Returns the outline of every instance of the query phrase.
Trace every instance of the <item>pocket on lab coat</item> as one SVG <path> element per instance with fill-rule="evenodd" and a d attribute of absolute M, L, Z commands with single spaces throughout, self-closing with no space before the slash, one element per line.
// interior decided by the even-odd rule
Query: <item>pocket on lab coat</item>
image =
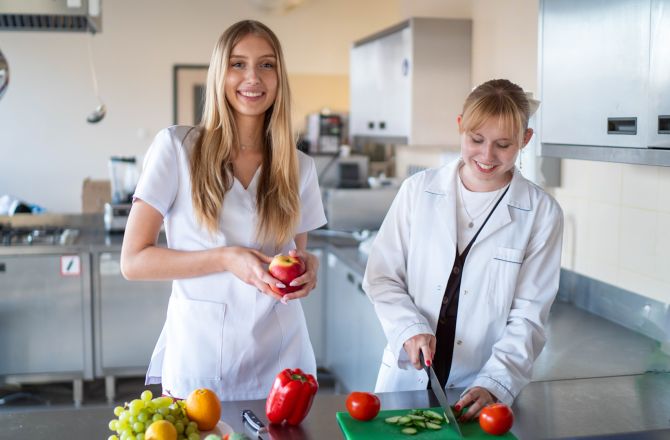
<path fill-rule="evenodd" d="M 222 364 L 222 357 L 223 333 L 226 305 L 222 303 L 181 298 L 172 298 L 168 308 L 168 318 L 166 326 L 167 340 L 164 364 L 165 370 L 170 371 L 177 377 L 193 379 L 220 379 Z"/>
<path fill-rule="evenodd" d="M 498 314 L 505 314 L 509 311 L 515 293 L 519 271 L 524 257 L 524 250 L 504 247 L 498 247 L 490 265 L 488 294 L 490 303 Z"/>

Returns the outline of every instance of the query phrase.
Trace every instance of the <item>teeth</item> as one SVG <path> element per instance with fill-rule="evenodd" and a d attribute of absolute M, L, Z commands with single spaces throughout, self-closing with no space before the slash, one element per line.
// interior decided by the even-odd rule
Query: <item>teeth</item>
<path fill-rule="evenodd" d="M 239 93 L 246 97 L 259 97 L 263 94 L 260 92 L 251 92 L 243 91 Z"/>
<path fill-rule="evenodd" d="M 493 165 L 486 165 L 482 163 L 478 162 L 476 163 L 482 168 L 486 170 L 492 169 L 495 166 Z"/>

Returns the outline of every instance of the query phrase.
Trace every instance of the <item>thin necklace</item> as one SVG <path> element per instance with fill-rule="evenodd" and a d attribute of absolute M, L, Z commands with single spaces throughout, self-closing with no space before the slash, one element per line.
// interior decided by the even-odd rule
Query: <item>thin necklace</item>
<path fill-rule="evenodd" d="M 478 218 L 486 212 L 487 212 L 493 203 L 493 201 L 497 199 L 498 196 L 501 191 L 506 185 L 499 189 L 498 189 L 485 208 L 478 214 L 474 216 L 470 215 L 469 211 L 467 209 L 463 196 L 463 191 L 462 187 L 464 187 L 463 181 L 459 179 L 459 192 L 461 203 L 466 214 L 469 219 L 468 228 L 474 228 L 474 220 Z"/>

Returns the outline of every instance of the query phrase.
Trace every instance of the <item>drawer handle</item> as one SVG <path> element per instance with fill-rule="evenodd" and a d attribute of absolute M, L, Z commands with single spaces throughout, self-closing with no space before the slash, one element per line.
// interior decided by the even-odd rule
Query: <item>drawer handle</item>
<path fill-rule="evenodd" d="M 352 284 L 356 284 L 354 276 L 350 273 L 347 273 L 347 280 Z"/>
<path fill-rule="evenodd" d="M 368 129 L 374 129 L 374 122 L 370 121 L 369 123 L 368 121 Z"/>
<path fill-rule="evenodd" d="M 380 121 L 379 124 L 379 128 L 383 130 L 386 128 L 386 122 L 384 121 Z"/>
<path fill-rule="evenodd" d="M 0 272 L 4 272 L 3 273 L 6 271 L 6 267 L 5 263 L 0 263 Z"/>
<path fill-rule="evenodd" d="M 658 134 L 670 134 L 670 115 L 659 115 L 658 118 Z"/>
<path fill-rule="evenodd" d="M 628 135 L 637 135 L 637 118 L 635 117 L 624 118 L 619 117 L 607 118 L 607 134 Z"/>

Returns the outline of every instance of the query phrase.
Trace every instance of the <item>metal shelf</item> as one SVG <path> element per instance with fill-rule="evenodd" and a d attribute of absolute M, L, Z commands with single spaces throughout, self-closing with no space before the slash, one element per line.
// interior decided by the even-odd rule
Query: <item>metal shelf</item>
<path fill-rule="evenodd" d="M 670 166 L 670 149 L 637 148 L 593 146 L 585 145 L 575 145 L 542 143 L 540 155 L 544 157 L 598 161 L 658 166 Z"/>

